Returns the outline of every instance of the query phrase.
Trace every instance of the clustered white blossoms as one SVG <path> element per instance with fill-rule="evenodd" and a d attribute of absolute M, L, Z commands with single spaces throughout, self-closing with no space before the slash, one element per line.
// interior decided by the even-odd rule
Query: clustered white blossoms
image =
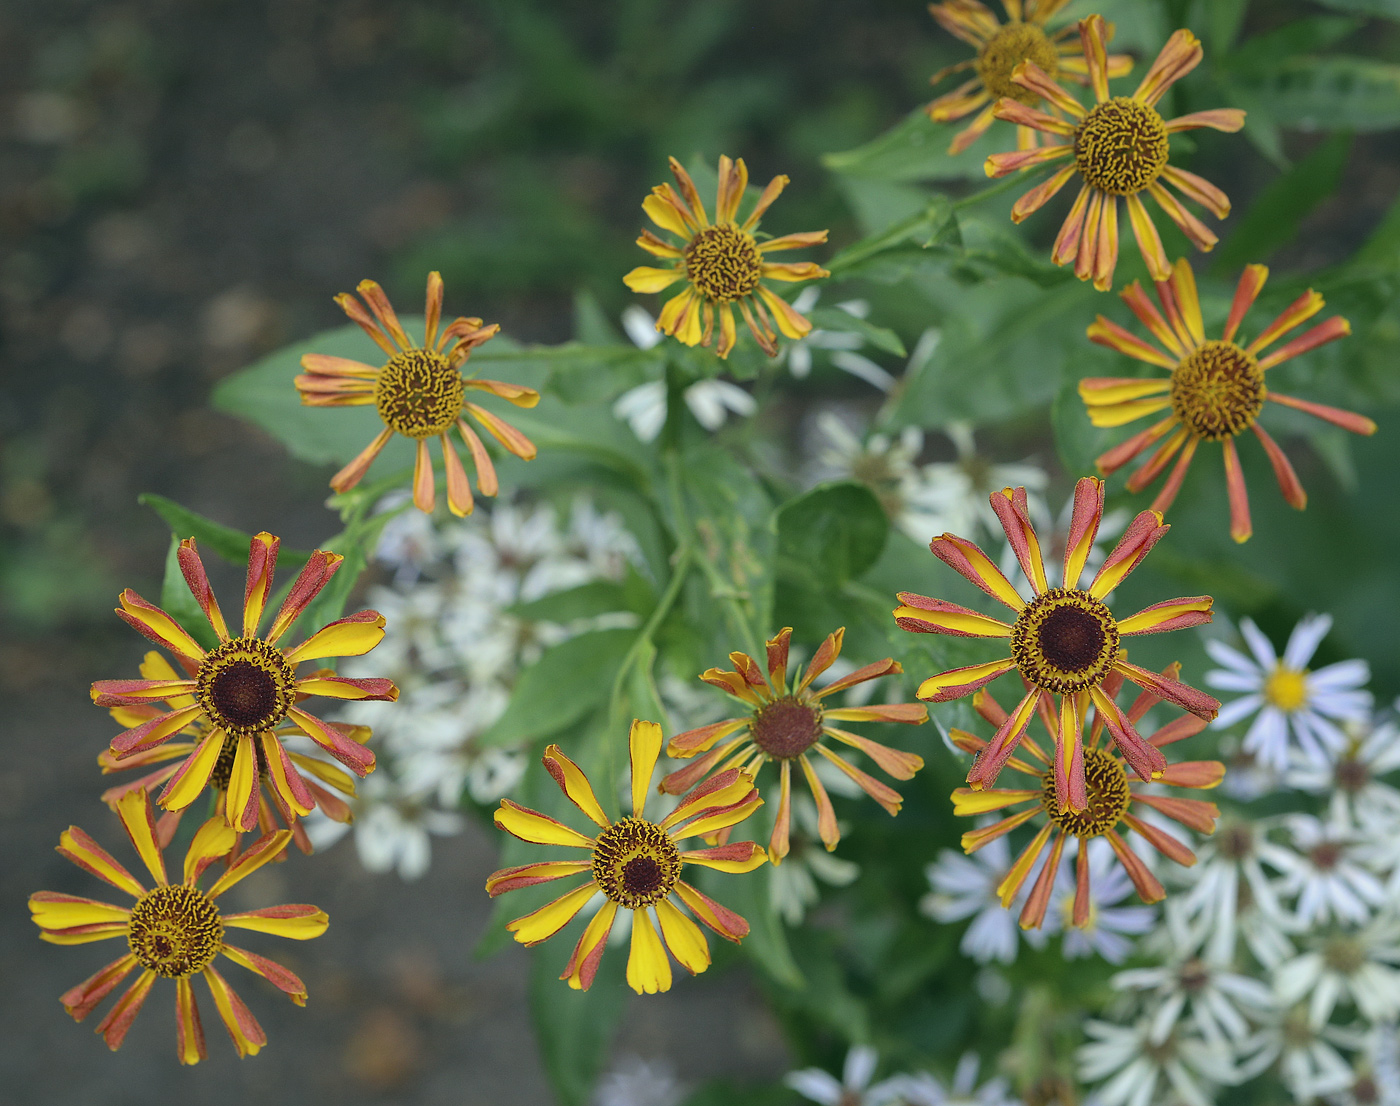
<path fill-rule="evenodd" d="M 400 498 L 387 499 L 379 509 L 398 512 L 385 525 L 375 558 L 392 576 L 391 582 L 371 588 L 367 600 L 387 618 L 386 637 L 372 658 L 346 660 L 344 675 L 388 674 L 401 690 L 398 703 L 351 703 L 344 708 L 344 720 L 371 726 L 380 768 L 359 786 L 352 827 L 313 815 L 306 825 L 316 847 L 326 846 L 352 829 L 361 861 L 372 871 L 396 870 L 405 880 L 423 876 L 430 864 L 430 836 L 460 832 L 463 796 L 483 805 L 493 804 L 517 785 L 528 763 L 517 736 L 510 744 L 494 743 L 487 734 L 507 705 L 516 676 L 545 649 L 584 629 L 602 628 L 599 619 L 569 626 L 525 616 L 518 608 L 554 593 L 601 579 L 619 580 L 638 555 L 635 541 L 616 515 L 598 512 L 585 498 L 575 501 L 562 522 L 553 506 L 494 502 L 480 506 L 471 526 L 401 508 Z M 623 613 L 609 617 L 620 624 L 633 616 Z"/>

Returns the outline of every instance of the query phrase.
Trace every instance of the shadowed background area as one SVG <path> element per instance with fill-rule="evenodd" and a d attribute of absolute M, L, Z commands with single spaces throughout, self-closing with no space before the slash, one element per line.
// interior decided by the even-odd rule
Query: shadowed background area
<path fill-rule="evenodd" d="M 821 154 L 863 144 L 928 97 L 927 75 L 960 55 L 919 4 L 900 0 L 502 0 L 498 3 L 143 0 L 128 3 L 10 0 L 0 11 L 0 688 L 6 707 L 0 762 L 0 991 L 0 1074 L 14 1098 L 84 1106 L 189 1097 L 204 1102 L 550 1103 L 526 1013 L 525 953 L 514 946 L 483 962 L 471 952 L 490 910 L 480 886 L 496 861 L 493 836 L 473 822 L 462 836 L 436 840 L 432 873 L 417 884 L 365 873 L 349 845 L 267 869 L 238 888 L 238 906 L 310 900 L 332 916 L 328 935 L 306 946 L 258 942 L 308 981 L 310 1005 L 298 1011 L 261 981 L 234 980 L 271 1038 L 263 1056 L 238 1063 L 206 1001 L 209 1062 L 181 1070 L 173 1057 L 173 988 L 161 984 L 118 1055 L 65 1015 L 56 997 L 114 955 L 103 945 L 68 951 L 39 943 L 23 904 L 34 889 L 95 894 L 94 884 L 51 850 L 62 828 L 77 822 L 124 857 L 117 820 L 95 800 L 103 785 L 93 763 L 114 725 L 87 701 L 90 681 L 131 673 L 147 646 L 109 613 L 121 586 L 157 596 L 169 531 L 135 496 L 156 491 L 219 521 L 308 548 L 336 527 L 323 505 L 327 473 L 293 461 L 266 435 L 207 407 L 211 386 L 269 349 L 344 321 L 330 297 L 372 276 L 411 312 L 430 267 L 443 271 L 449 313 L 479 314 L 519 340 L 558 342 L 570 336 L 573 295 L 590 290 L 613 318 L 629 299 L 619 276 L 641 259 L 632 244 L 646 188 L 662 178 L 666 155 L 745 155 L 755 179 L 788 173 L 782 229 L 829 226 L 837 244 L 858 232 Z M 792 1063 L 777 1027 L 740 971 L 717 972 L 631 1007 L 617 1050 L 669 1058 L 683 1079 L 775 1080 Z M 1278 263 L 1313 267 L 1355 247 L 1394 197 L 1400 175 L 1389 135 L 1359 137 L 1348 154 L 1346 200 L 1321 196 Z M 1243 143 L 1222 180 L 1241 207 L 1274 171 Z M 1272 4 L 1258 17 L 1273 25 L 1307 4 Z M 1290 136 L 1290 152 L 1305 153 L 1317 140 Z M 215 581 L 229 597 L 239 585 L 227 571 Z"/>

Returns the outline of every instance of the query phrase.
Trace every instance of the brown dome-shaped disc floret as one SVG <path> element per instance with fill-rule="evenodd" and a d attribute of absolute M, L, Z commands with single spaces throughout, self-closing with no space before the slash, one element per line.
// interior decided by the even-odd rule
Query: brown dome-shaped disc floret
<path fill-rule="evenodd" d="M 1155 109 L 1130 98 L 1117 96 L 1093 108 L 1077 127 L 1073 142 L 1073 151 L 1080 174 L 1090 186 L 1112 195 L 1133 195 L 1155 182 L 1169 162 L 1169 140 L 1165 122 Z"/>
<path fill-rule="evenodd" d="M 758 288 L 762 270 L 762 259 L 753 236 L 731 224 L 717 224 L 698 232 L 684 248 L 683 254 L 686 277 L 705 298 L 719 303 L 735 301 L 751 294 Z"/>
<path fill-rule="evenodd" d="M 651 822 L 634 817 L 628 817 L 612 825 L 599 835 L 593 852 L 592 867 L 595 882 L 609 899 L 628 909 L 639 909 L 663 900 L 675 886 L 680 876 L 681 862 L 678 849 L 667 833 Z"/>
<path fill-rule="evenodd" d="M 224 927 L 219 912 L 202 891 L 185 885 L 158 886 L 141 897 L 132 909 L 128 937 L 131 952 L 142 966 L 166 978 L 184 978 L 202 970 L 214 960 L 221 947 Z"/>
<path fill-rule="evenodd" d="M 776 759 L 789 759 L 799 756 L 814 745 L 822 733 L 820 708 L 789 695 L 771 701 L 755 712 L 751 725 L 753 740 L 762 750 Z"/>
<path fill-rule="evenodd" d="M 375 388 L 376 407 L 385 425 L 410 438 L 424 439 L 444 434 L 455 424 L 463 409 L 464 383 L 460 372 L 450 364 L 448 358 L 437 350 L 416 348 L 394 354 L 380 371 Z"/>
<path fill-rule="evenodd" d="M 1210 340 L 1184 358 L 1173 372 L 1170 395 L 1174 412 L 1198 438 L 1215 441 L 1232 438 L 1246 430 L 1253 424 L 1262 409 L 1266 394 L 1264 375 L 1255 358 L 1233 342 Z"/>
<path fill-rule="evenodd" d="M 1053 80 L 1058 75 L 1058 53 L 1041 27 L 1035 24 L 1012 22 L 1001 27 L 981 50 L 976 62 L 976 70 L 985 88 L 995 97 L 1007 97 L 1029 106 L 1035 106 L 1041 98 L 1038 94 L 1012 82 L 1011 77 L 1018 65 L 1025 61 L 1032 61 Z"/>
<path fill-rule="evenodd" d="M 1038 688 L 1061 694 L 1071 694 L 1098 685 L 1108 673 L 1118 652 L 1120 637 L 1116 622 L 1104 603 L 1086 591 L 1056 588 L 1047 591 L 1025 607 L 1012 627 L 1011 650 L 1020 672 Z"/>
<path fill-rule="evenodd" d="M 1042 788 L 1041 803 L 1049 819 L 1065 833 L 1081 837 L 1100 836 L 1116 826 L 1126 812 L 1132 797 L 1126 774 L 1115 757 L 1102 749 L 1084 749 L 1084 758 L 1087 800 L 1086 809 L 1078 812 L 1060 808 L 1057 801 L 1053 773 L 1047 773 Z"/>
<path fill-rule="evenodd" d="M 285 717 L 295 698 L 295 677 L 281 650 L 260 639 L 242 638 L 225 642 L 207 655 L 201 664 L 196 679 L 196 698 L 215 726 L 233 734 L 252 734 L 270 729 Z"/>

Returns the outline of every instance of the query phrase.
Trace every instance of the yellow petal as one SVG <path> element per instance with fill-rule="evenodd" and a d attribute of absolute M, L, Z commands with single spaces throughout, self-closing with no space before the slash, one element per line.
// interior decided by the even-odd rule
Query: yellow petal
<path fill-rule="evenodd" d="M 320 909 L 306 905 L 290 905 L 278 907 L 263 908 L 265 910 L 223 916 L 224 925 L 254 931 L 268 933 L 296 940 L 308 940 L 322 935 L 328 927 L 328 915 Z"/>
<path fill-rule="evenodd" d="M 42 892 L 30 897 L 29 903 L 34 923 L 42 929 L 64 929 L 76 926 L 109 922 L 125 924 L 130 916 L 130 909 L 90 899 Z"/>
<path fill-rule="evenodd" d="M 543 942 L 567 925 L 593 896 L 599 893 L 596 885 L 590 878 L 588 882 L 535 911 L 509 922 L 506 927 L 519 943 L 530 946 Z"/>
<path fill-rule="evenodd" d="M 683 272 L 677 268 L 663 268 L 644 266 L 638 266 L 624 276 L 624 282 L 631 291 L 638 293 L 653 293 L 661 291 L 683 278 Z"/>
<path fill-rule="evenodd" d="M 633 911 L 633 924 L 629 959 L 627 967 L 627 982 L 637 994 L 669 991 L 672 975 L 669 959 L 647 911 L 643 909 Z"/>
<path fill-rule="evenodd" d="M 222 818 L 214 817 L 205 822 L 196 833 L 187 850 L 184 862 L 184 883 L 193 884 L 206 861 L 226 855 L 234 846 L 237 840 L 237 833 Z"/>
<path fill-rule="evenodd" d="M 121 798 L 117 804 L 117 812 L 142 860 L 157 883 L 163 885 L 168 882 L 161 849 L 156 839 L 153 813 L 149 795 L 144 789 L 136 789 Z"/>
<path fill-rule="evenodd" d="M 955 816 L 968 816 L 990 812 L 1033 799 L 1039 798 L 1041 790 L 1012 790 L 1008 789 L 974 790 L 970 788 L 958 788 L 952 794 Z"/>
<path fill-rule="evenodd" d="M 500 808 L 495 812 L 494 821 L 497 826 L 519 838 L 533 843 L 572 846 L 592 849 L 594 841 L 560 822 L 538 812 L 522 807 L 507 799 L 502 799 Z"/>
<path fill-rule="evenodd" d="M 710 955 L 705 937 L 697 925 L 680 911 L 668 900 L 662 900 L 656 903 L 656 909 L 665 943 L 673 956 L 693 975 L 703 972 L 710 965 Z"/>
<path fill-rule="evenodd" d="M 361 656 L 376 647 L 384 636 L 384 620 L 381 615 L 377 620 L 364 622 L 342 622 L 325 627 L 298 646 L 286 652 L 286 659 L 290 663 L 330 657 Z"/>
<path fill-rule="evenodd" d="M 220 730 L 211 730 L 192 755 L 189 762 L 181 768 L 181 773 L 171 789 L 161 797 L 161 805 L 168 810 L 183 810 L 204 791 L 223 747 L 225 734 Z"/>
<path fill-rule="evenodd" d="M 607 828 L 611 823 L 601 807 L 585 774 L 577 765 L 561 751 L 558 745 L 551 744 L 545 751 L 543 763 L 563 792 L 587 817 L 600 827 Z"/>
<path fill-rule="evenodd" d="M 658 723 L 633 719 L 631 726 L 629 740 L 633 810 L 635 817 L 643 817 L 650 783 L 663 743 L 662 730 Z"/>

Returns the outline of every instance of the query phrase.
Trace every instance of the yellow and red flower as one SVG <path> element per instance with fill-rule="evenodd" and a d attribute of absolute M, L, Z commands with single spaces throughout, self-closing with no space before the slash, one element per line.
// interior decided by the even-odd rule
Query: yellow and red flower
<path fill-rule="evenodd" d="M 588 859 L 547 861 L 498 870 L 487 879 L 486 889 L 491 896 L 561 878 L 588 874 L 588 880 L 545 906 L 507 924 L 517 941 L 530 947 L 553 937 L 599 894 L 604 900 L 581 936 L 561 977 L 572 989 L 590 988 L 619 908 L 632 911 L 631 943 L 626 980 L 638 994 L 669 990 L 673 977 L 666 949 L 694 976 L 711 964 L 705 935 L 672 899 L 672 895 L 718 935 L 737 944 L 750 930 L 746 921 L 680 878 L 687 863 L 733 873 L 751 872 L 767 859 L 761 847 L 749 841 L 684 852 L 676 844 L 690 837 L 713 834 L 745 820 L 761 803 L 750 774 L 734 770 L 716 776 L 684 797 L 676 808 L 658 823 L 645 819 L 645 805 L 663 740 L 659 724 L 634 720 L 629 734 L 632 814 L 614 822 L 604 812 L 582 770 L 555 745 L 547 747 L 542 761 L 563 792 L 601 831 L 590 837 L 546 815 L 502 798 L 495 825 L 524 841 L 589 850 Z"/>
<path fill-rule="evenodd" d="M 455 427 L 472 455 L 480 494 L 490 497 L 498 493 L 496 470 L 480 438 L 464 418 L 468 413 L 509 452 L 528 461 L 536 456 L 536 448 L 524 434 L 485 408 L 464 398 L 466 389 L 482 390 L 523 408 L 535 407 L 540 397 L 536 390 L 515 384 L 465 376 L 461 370 L 472 351 L 498 333 L 499 325 L 484 326 L 479 318 L 458 317 L 439 332 L 443 293 L 441 275 L 432 271 L 427 280 L 425 334 L 421 345 L 413 344 L 379 285 L 366 279 L 356 288 L 370 311 L 350 294 L 338 294 L 336 302 L 390 358 L 380 368 L 350 359 L 322 354 L 305 354 L 300 362 L 307 373 L 294 379 L 303 404 L 315 406 L 375 405 L 385 427 L 364 451 L 333 477 L 329 485 L 338 493 L 354 488 L 395 432 L 417 442 L 412 498 L 418 509 L 431 513 L 435 503 L 435 480 L 427 440 L 436 437 L 441 440 L 449 508 L 459 518 L 471 512 L 475 506 L 467 475 L 449 435 Z"/>
<path fill-rule="evenodd" d="M 1066 158 L 1072 161 L 1018 200 L 1012 210 L 1012 220 L 1019 223 L 1057 194 L 1077 173 L 1082 185 L 1051 250 L 1056 265 L 1074 264 L 1076 276 L 1102 290 L 1110 289 L 1119 251 L 1119 197 L 1123 197 L 1136 240 L 1153 280 L 1166 280 L 1171 271 L 1161 240 L 1140 194 L 1146 191 L 1200 250 L 1211 250 L 1218 238 L 1167 189 L 1168 184 L 1223 219 L 1230 213 L 1230 201 L 1220 189 L 1194 174 L 1170 164 L 1169 135 L 1203 127 L 1233 133 L 1243 126 L 1245 113 L 1237 109 L 1213 109 L 1164 120 L 1155 107 L 1167 90 L 1199 64 L 1204 51 L 1192 32 L 1182 29 L 1173 34 L 1131 97 L 1110 97 L 1106 26 L 1101 16 L 1092 15 L 1078 24 L 1096 105 L 1087 111 L 1032 60 L 1019 65 L 1010 80 L 1070 116 L 1070 121 L 1008 97 L 997 102 L 995 117 L 1039 130 L 1063 140 L 1047 146 L 991 155 L 985 164 L 988 176 L 996 177 Z"/>
<path fill-rule="evenodd" d="M 768 253 L 809 247 L 826 241 L 828 231 L 804 232 L 760 240 L 755 236 L 760 218 L 789 182 L 787 175 L 775 176 L 765 189 L 742 224 L 736 218 L 749 181 L 744 159 L 719 158 L 715 221 L 711 223 L 691 177 L 674 157 L 668 161 L 681 190 L 679 194 L 668 184 L 657 185 L 643 203 L 643 209 L 656 225 L 679 239 L 678 243 L 668 242 L 645 228 L 636 243 L 649 253 L 672 262 L 668 268 L 637 266 L 623 280 L 636 293 L 657 293 L 684 279 L 689 285 L 663 306 L 655 328 L 689 346 L 710 346 L 718 314 L 720 333 L 716 354 L 724 360 L 737 342 L 733 309 L 736 303 L 756 342 L 770 356 L 777 355 L 776 331 L 793 340 L 809 334 L 812 323 L 760 282 L 765 279 L 795 283 L 830 275 L 814 262 L 778 263 L 766 259 Z"/>
<path fill-rule="evenodd" d="M 981 0 L 946 0 L 928 5 L 932 16 L 947 32 L 977 48 L 977 57 L 942 69 L 929 80 L 934 86 L 951 74 L 972 69 L 975 75 L 952 91 L 927 104 L 927 113 L 934 122 L 949 122 L 978 111 L 973 121 L 955 136 L 948 152 L 955 155 L 964 151 L 992 126 L 997 101 L 1004 96 L 1034 108 L 1042 103 L 1041 95 L 1012 82 L 1012 75 L 1021 61 L 1034 61 L 1052 81 L 1063 75 L 1087 85 L 1089 69 L 1073 24 L 1049 34 L 1048 24 L 1070 0 L 1001 0 L 1008 19 L 1004 24 Z M 1109 77 L 1122 77 L 1132 70 L 1132 59 L 1126 55 L 1109 55 L 1106 60 Z M 1030 149 L 1037 145 L 1037 132 L 1024 124 L 1017 127 L 1018 149 Z"/>
<path fill-rule="evenodd" d="M 68 894 L 42 891 L 30 896 L 29 905 L 43 940 L 66 946 L 124 937 L 130 950 L 60 997 L 74 1021 L 82 1021 L 138 966 L 142 972 L 96 1027 L 112 1051 L 119 1048 L 158 976 L 176 981 L 177 1053 L 183 1065 L 206 1059 L 205 1040 L 191 980 L 201 974 L 240 1057 L 257 1053 L 268 1039 L 249 1009 L 212 965 L 219 954 L 269 980 L 299 1005 L 305 1005 L 307 989 L 300 979 L 284 966 L 225 941 L 226 929 L 237 928 L 305 941 L 321 935 L 328 926 L 328 916 L 314 905 L 290 904 L 225 914 L 214 904 L 219 895 L 282 853 L 293 836 L 285 830 L 260 838 L 205 891 L 195 886 L 204 870 L 234 847 L 238 835 L 220 818 L 210 819 L 197 831 L 185 856 L 183 882 L 170 884 L 148 794 L 138 788 L 116 803 L 121 822 L 155 883 L 149 890 L 82 829 L 72 826 L 61 835 L 57 851 L 79 867 L 136 898 L 131 908 Z"/>
<path fill-rule="evenodd" d="M 207 652 L 173 617 L 127 588 L 115 613 L 145 636 L 170 651 L 187 677 L 95 681 L 91 694 L 97 705 L 133 710 L 121 719 L 131 727 L 110 742 L 113 762 L 141 758 L 195 724 L 203 722 L 200 739 L 168 777 L 158 801 L 167 810 L 183 810 L 207 788 L 220 764 L 228 764 L 224 811 L 228 825 L 245 832 L 259 823 L 262 777 L 286 821 L 308 814 L 319 802 L 279 739 L 279 733 L 301 732 L 362 778 L 374 768 L 375 756 L 348 730 L 324 721 L 297 705 L 304 697 L 318 695 L 345 700 L 397 700 L 398 690 L 388 678 L 352 679 L 317 671 L 298 679 L 294 670 L 300 663 L 321 658 L 364 655 L 383 639 L 384 617 L 367 609 L 330 623 L 293 648 L 282 649 L 277 642 L 333 576 L 344 557 L 316 549 L 293 584 L 264 637 L 257 634 L 271 588 L 280 540 L 264 531 L 252 537 L 240 637 L 232 637 L 212 590 L 192 537 L 179 543 L 178 558 L 185 580 L 218 639 L 219 645 Z M 171 710 L 147 712 L 144 708 L 163 700 Z"/>
<path fill-rule="evenodd" d="M 189 740 L 170 740 L 121 760 L 108 748 L 99 755 L 98 763 L 104 775 L 161 765 L 156 770 L 103 791 L 100 799 L 116 812 L 118 801 L 137 788 L 149 792 L 169 781 L 181 768 L 179 763 L 196 751 L 214 725 L 209 718 L 200 715 L 177 735 Z M 292 771 L 296 773 L 319 810 L 336 822 L 349 823 L 354 815 L 342 795 L 352 799 L 356 793 L 354 777 L 327 760 L 288 750 Z M 292 831 L 294 844 L 306 855 L 313 849 L 304 827 L 267 778 L 260 771 L 257 828 L 264 835 L 285 827 Z M 208 781 L 216 796 L 216 814 L 226 817 L 228 789 L 238 745 L 236 736 L 225 732 L 222 749 Z M 137 705 L 120 705 L 109 708 L 112 718 L 124 727 L 136 727 L 167 712 L 148 702 Z M 177 681 L 177 672 L 158 652 L 150 651 L 139 668 L 143 679 Z M 186 808 L 165 811 L 157 821 L 157 837 L 162 847 L 169 847 Z M 354 742 L 364 745 L 371 737 L 369 727 L 327 722 Z M 173 695 L 164 702 L 169 711 L 177 711 L 196 702 L 194 695 Z M 300 732 L 295 726 L 284 721 L 275 730 L 279 740 Z M 334 671 L 325 668 L 312 674 L 316 678 L 334 677 Z M 225 858 L 231 862 L 240 854 L 237 846 Z M 300 691 L 296 697 L 298 702 L 310 696 Z"/>
<path fill-rule="evenodd" d="M 889 658 L 867 665 L 816 690 L 810 686 L 840 656 L 845 628 L 828 635 L 800 677 L 795 673 L 789 687 L 787 673 L 791 628 L 787 627 L 766 643 L 767 677 L 754 659 L 741 651 L 729 654 L 734 671 L 711 668 L 699 677 L 750 707 L 749 713 L 676 735 L 668 744 L 667 754 L 678 759 L 706 755 L 662 779 L 661 790 L 679 795 L 711 772 L 739 769 L 756 774 L 767 760 L 779 765 L 779 802 L 768 849 L 770 861 L 778 865 L 789 851 L 793 763 L 799 765 L 818 808 L 818 833 L 829 852 L 841 838 L 833 805 L 807 754 L 815 751 L 863 789 L 893 817 L 903 805 L 900 794 L 836 754 L 822 739 L 827 738 L 863 752 L 891 777 L 908 781 L 924 765 L 921 757 L 885 746 L 835 726 L 831 722 L 876 721 L 918 724 L 928 720 L 927 708 L 917 703 L 838 707 L 822 705 L 825 697 L 882 676 L 901 673 L 902 665 Z"/>
<path fill-rule="evenodd" d="M 1072 925 L 1082 927 L 1090 920 L 1089 839 L 1105 837 L 1145 903 L 1164 899 L 1166 891 L 1141 858 L 1125 842 L 1119 828 L 1132 829 L 1160 853 L 1180 865 L 1193 866 L 1196 856 L 1183 842 L 1137 815 L 1133 804 L 1151 809 L 1201 834 L 1213 834 L 1219 809 L 1210 802 L 1141 791 L 1120 759 L 1099 746 L 1107 713 L 1097 700 L 1090 733 L 1084 748 L 1088 801 L 1083 811 L 1071 811 L 1058 802 L 1051 759 L 1027 734 L 1020 744 L 1035 762 L 1012 757 L 1006 765 L 1036 781 L 1031 788 L 975 790 L 963 787 L 952 792 L 955 815 L 975 816 L 1029 804 L 992 825 L 963 834 L 961 844 L 969 854 L 1044 813 L 1045 823 L 1021 852 L 997 890 L 1004 908 L 1012 904 L 1047 844 L 1050 849 L 1020 915 L 1022 928 L 1037 928 L 1042 924 L 1069 836 L 1079 839 Z M 1192 761 L 1165 765 L 1158 783 L 1197 789 L 1215 788 L 1225 776 L 1225 766 L 1217 761 Z M 1188 714 L 1163 725 L 1145 741 L 1155 750 L 1200 732 L 1206 720 Z M 983 718 L 1000 729 L 1007 723 L 1007 713 L 984 688 L 975 695 L 974 706 Z M 1121 718 L 1136 724 L 1160 698 L 1150 690 L 1143 690 Z M 1035 707 L 1049 734 L 1058 732 L 1051 696 L 1040 691 Z M 959 748 L 980 756 L 989 742 L 954 728 L 950 735 Z M 1116 671 L 1103 682 L 1102 699 L 1112 705 L 1124 681 Z M 1180 665 L 1172 664 L 1160 677 L 1176 682 Z"/>
<path fill-rule="evenodd" d="M 1097 468 L 1107 476 L 1161 440 L 1161 444 L 1127 482 L 1128 489 L 1137 493 L 1155 480 L 1179 452 L 1175 466 L 1151 508 L 1165 513 L 1175 499 L 1201 441 L 1221 442 L 1231 515 L 1231 535 L 1240 543 L 1250 538 L 1252 531 L 1246 488 L 1234 439 L 1251 428 L 1264 447 L 1285 500 L 1299 511 L 1306 506 L 1306 495 L 1286 455 L 1257 421 L 1266 400 L 1300 410 L 1357 434 L 1374 434 L 1377 424 L 1361 415 L 1274 392 L 1265 386 L 1265 372 L 1283 362 L 1350 333 L 1348 320 L 1334 315 L 1266 355 L 1263 350 L 1324 309 L 1323 296 L 1309 289 L 1247 344 L 1235 341 L 1243 319 L 1268 278 L 1267 266 L 1247 265 L 1239 282 L 1221 339 L 1206 339 L 1194 274 L 1184 258 L 1177 262 L 1169 279 L 1155 284 L 1165 319 L 1135 281 L 1120 296 L 1157 341 L 1155 346 L 1100 315 L 1087 331 L 1090 340 L 1171 372 L 1168 378 L 1085 378 L 1078 389 L 1095 427 L 1116 427 L 1170 408 L 1169 416 L 1098 457 Z"/>
<path fill-rule="evenodd" d="M 1053 786 L 1057 808 L 1080 814 L 1089 807 L 1082 727 L 1091 703 L 1112 735 L 1115 745 L 1143 782 L 1161 778 L 1167 764 L 1159 749 L 1144 740 L 1104 688 L 1112 676 L 1122 677 L 1208 721 L 1216 716 L 1219 701 L 1177 680 L 1131 664 L 1121 646 L 1123 637 L 1185 628 L 1211 622 L 1212 598 L 1204 595 L 1161 601 L 1120 621 L 1103 600 L 1136 568 L 1169 528 L 1155 511 L 1138 513 L 1085 590 L 1078 586 L 1104 511 L 1104 487 L 1101 480 L 1085 477 L 1077 482 L 1061 586 L 1051 588 L 1038 539 L 1027 512 L 1025 488 L 1005 489 L 989 497 L 1034 595 L 1027 603 L 988 556 L 971 541 L 946 533 L 929 543 L 934 555 L 1017 615 L 1012 624 L 948 602 L 904 592 L 893 615 L 901 628 L 913 632 L 1008 639 L 1008 657 L 947 671 L 924 680 L 917 697 L 939 703 L 972 694 L 1007 672 L 1018 671 L 1028 689 L 969 771 L 968 782 L 974 791 L 990 787 L 1009 761 L 1043 698 L 1051 697 L 1054 720 Z"/>

